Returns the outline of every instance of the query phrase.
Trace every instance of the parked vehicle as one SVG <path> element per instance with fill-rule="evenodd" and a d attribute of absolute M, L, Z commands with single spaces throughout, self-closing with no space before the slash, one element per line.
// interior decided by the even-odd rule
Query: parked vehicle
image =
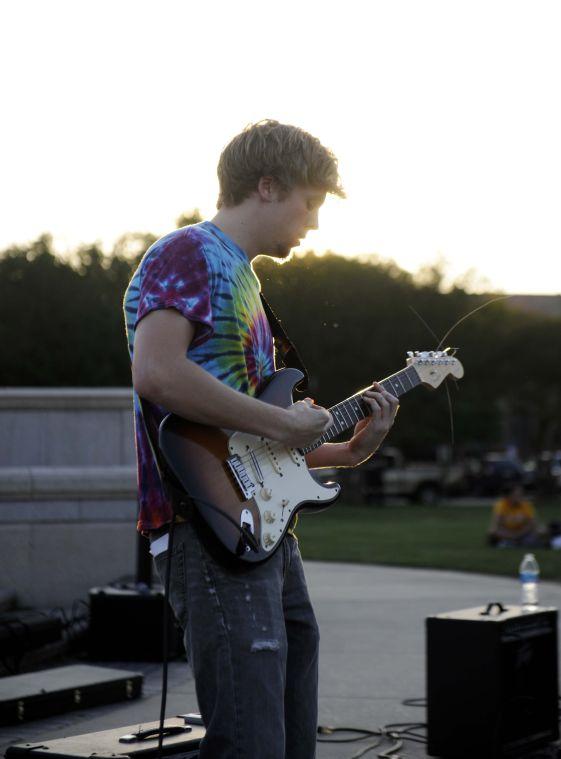
<path fill-rule="evenodd" d="M 507 457 L 504 453 L 491 452 L 484 456 L 472 473 L 470 489 L 475 496 L 499 496 L 507 486 L 515 482 L 519 482 L 526 487 L 531 488 L 532 484 L 531 477 L 520 462 L 515 459 Z"/>
<path fill-rule="evenodd" d="M 524 464 L 527 485 L 541 494 L 555 494 L 561 492 L 561 451 L 542 451 L 538 456 L 534 457 Z"/>
<path fill-rule="evenodd" d="M 406 497 L 415 502 L 423 504 L 435 504 L 443 495 L 460 494 L 466 490 L 466 469 L 460 464 L 450 464 L 435 462 L 424 462 L 406 461 L 401 451 L 393 447 L 384 447 L 366 464 L 361 469 L 361 489 L 363 497 L 368 501 L 390 497 Z"/>

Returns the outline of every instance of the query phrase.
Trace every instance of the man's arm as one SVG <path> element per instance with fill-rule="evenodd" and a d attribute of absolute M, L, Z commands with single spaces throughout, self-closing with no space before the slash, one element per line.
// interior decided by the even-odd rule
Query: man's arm
<path fill-rule="evenodd" d="M 331 423 L 331 415 L 324 409 L 316 406 L 309 400 L 298 402 L 286 410 L 240 393 L 224 384 L 185 356 L 195 334 L 195 326 L 174 309 L 162 309 L 151 312 L 140 321 L 136 328 L 132 368 L 133 386 L 140 396 L 186 419 L 212 426 L 242 431 L 271 438 L 293 446 L 305 446 L 316 440 Z"/>

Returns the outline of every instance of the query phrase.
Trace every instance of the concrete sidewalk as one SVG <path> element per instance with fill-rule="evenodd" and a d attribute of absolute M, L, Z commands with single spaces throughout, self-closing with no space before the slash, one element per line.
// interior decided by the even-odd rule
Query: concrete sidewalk
<path fill-rule="evenodd" d="M 321 631 L 320 686 L 320 724 L 374 729 L 387 724 L 426 722 L 425 709 L 401 704 L 404 699 L 425 697 L 425 642 L 424 621 L 427 616 L 443 612 L 484 605 L 491 601 L 499 601 L 506 605 L 518 603 L 519 587 L 516 579 L 439 571 L 317 562 L 306 562 L 306 572 Z M 49 739 L 157 720 L 159 713 L 161 665 L 111 663 L 107 665 L 144 672 L 144 696 L 140 700 L 72 713 L 1 730 L 0 749 L 3 754 L 8 745 Z M 185 663 L 173 662 L 170 666 L 167 715 L 172 716 L 178 713 L 197 710 L 193 681 Z M 345 759 L 374 741 L 337 745 L 318 744 L 317 759 Z M 551 583 L 541 583 L 540 600 L 543 605 L 559 606 L 561 586 Z M 424 745 L 407 742 L 395 757 L 412 758 L 427 756 Z M 386 741 L 380 749 L 367 753 L 373 757 L 393 744 Z"/>

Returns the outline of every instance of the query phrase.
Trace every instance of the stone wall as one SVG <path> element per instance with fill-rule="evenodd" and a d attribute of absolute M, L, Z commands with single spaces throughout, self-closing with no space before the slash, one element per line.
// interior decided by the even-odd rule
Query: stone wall
<path fill-rule="evenodd" d="M 135 527 L 137 510 L 136 493 L 136 474 L 131 390 L 127 388 L 84 389 L 0 388 L 0 588 L 16 591 L 18 604 L 46 608 L 69 604 L 76 599 L 86 599 L 90 588 L 135 573 L 137 538 Z"/>

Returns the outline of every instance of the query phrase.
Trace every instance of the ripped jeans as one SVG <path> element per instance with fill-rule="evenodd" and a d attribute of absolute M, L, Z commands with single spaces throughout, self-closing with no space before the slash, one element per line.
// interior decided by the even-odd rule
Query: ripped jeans
<path fill-rule="evenodd" d="M 314 759 L 316 747 L 319 632 L 307 590 L 297 540 L 289 534 L 271 558 L 261 564 L 237 563 L 227 567 L 207 550 L 192 525 L 188 522 L 175 525 L 170 595 L 173 610 L 184 631 L 187 656 L 193 671 L 199 707 L 207 733 L 201 744 L 200 759 Z M 162 582 L 165 578 L 167 551 L 156 557 L 155 563 Z"/>

